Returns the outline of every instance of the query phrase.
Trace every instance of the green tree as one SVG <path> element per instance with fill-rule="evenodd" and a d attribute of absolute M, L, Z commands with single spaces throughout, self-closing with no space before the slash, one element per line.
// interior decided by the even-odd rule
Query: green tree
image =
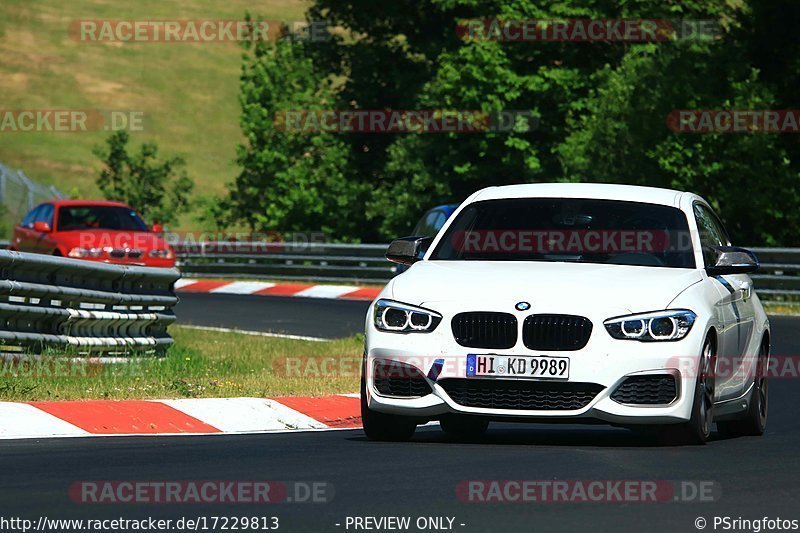
<path fill-rule="evenodd" d="M 747 134 L 725 133 L 677 133 L 665 127 L 670 111 L 680 109 L 776 109 L 781 105 L 766 85 L 759 80 L 758 72 L 736 58 L 737 54 L 720 54 L 715 44 L 670 47 L 648 46 L 626 56 L 619 67 L 602 69 L 594 78 L 597 87 L 584 102 L 582 110 L 567 117 L 569 134 L 557 148 L 564 170 L 563 178 L 570 181 L 626 183 L 664 187 L 695 192 L 709 199 L 720 213 L 735 243 L 742 245 L 773 245 L 797 241 L 800 220 L 794 214 L 800 201 L 800 176 L 790 163 L 791 158 L 779 135 L 762 133 Z"/>
<path fill-rule="evenodd" d="M 243 169 L 227 200 L 238 217 L 272 229 L 308 227 L 310 219 L 345 239 L 384 240 L 407 232 L 425 209 L 437 203 L 459 201 L 478 188 L 506 183 L 568 181 L 604 181 L 680 188 L 704 194 L 718 208 L 738 243 L 800 245 L 800 146 L 795 136 L 762 134 L 678 134 L 667 128 L 667 115 L 675 109 L 796 109 L 799 43 L 788 29 L 800 12 L 792 0 L 765 3 L 754 0 L 687 0 L 680 2 L 629 0 L 614 3 L 597 0 L 396 0 L 387 4 L 370 0 L 314 0 L 308 15 L 337 29 L 331 42 L 259 44 L 246 56 L 242 78 L 243 128 L 248 141 L 239 154 Z M 288 134 L 275 128 L 272 119 L 278 110 L 295 109 L 397 109 L 524 110 L 539 118 L 539 128 L 504 132 L 429 134 Z M 675 40 L 653 43 L 498 42 L 459 38 L 455 29 L 460 20 L 469 19 L 627 19 L 714 20 L 721 30 L 714 39 Z M 757 182 L 758 194 L 746 194 Z"/>
<path fill-rule="evenodd" d="M 230 223 L 243 222 L 256 231 L 324 231 L 337 238 L 358 236 L 364 225 L 364 215 L 352 206 L 364 201 L 365 188 L 345 175 L 348 164 L 348 154 L 342 137 L 332 133 L 288 132 L 282 118 L 286 112 L 327 109 L 333 105 L 331 82 L 320 77 L 307 56 L 303 43 L 281 40 L 276 43 L 256 42 L 245 52 L 241 78 L 241 126 L 247 141 L 238 147 L 238 160 L 243 170 L 230 187 L 230 196 L 222 203 L 227 209 L 216 209 Z"/>
<path fill-rule="evenodd" d="M 106 199 L 123 202 L 134 208 L 147 220 L 165 224 L 173 223 L 179 215 L 187 211 L 189 207 L 189 196 L 195 184 L 187 175 L 185 169 L 185 161 L 180 157 L 173 157 L 159 160 L 158 148 L 155 142 L 143 143 L 138 152 L 130 153 L 128 148 L 129 136 L 125 130 L 119 130 L 108 137 L 105 147 L 97 147 L 94 152 L 102 160 L 104 165 L 96 182 Z"/>

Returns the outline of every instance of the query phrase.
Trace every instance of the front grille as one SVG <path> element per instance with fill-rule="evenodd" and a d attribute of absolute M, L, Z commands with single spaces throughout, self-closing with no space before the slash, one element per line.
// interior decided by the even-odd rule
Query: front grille
<path fill-rule="evenodd" d="M 124 249 L 117 248 L 113 248 L 109 253 L 109 256 L 113 258 L 124 258 L 126 254 Z"/>
<path fill-rule="evenodd" d="M 439 383 L 455 403 L 468 407 L 519 410 L 544 410 L 548 411 L 581 409 L 590 403 L 604 387 L 598 384 L 591 383 L 480 379 L 449 378 L 438 381 Z"/>
<path fill-rule="evenodd" d="M 466 312 L 455 315 L 451 323 L 453 335 L 457 343 L 462 346 L 476 348 L 505 349 L 515 347 L 517 340 L 517 320 L 515 316 L 507 313 L 493 312 Z"/>
<path fill-rule="evenodd" d="M 523 342 L 526 347 L 532 350 L 551 351 L 567 351 L 580 350 L 588 343 L 592 330 L 592 322 L 584 317 L 569 315 L 539 314 L 527 316 L 523 325 Z"/>
<path fill-rule="evenodd" d="M 660 374 L 656 375 L 632 376 L 626 379 L 614 392 L 610 397 L 619 403 L 628 404 L 655 405 L 663 405 L 668 404 L 675 400 L 677 396 L 677 385 L 674 376 L 667 374 Z"/>
<path fill-rule="evenodd" d="M 134 259 L 140 258 L 143 254 L 143 251 L 139 249 L 132 249 L 128 251 L 128 257 Z"/>
<path fill-rule="evenodd" d="M 374 386 L 378 393 L 384 396 L 403 397 L 420 397 L 433 393 L 431 388 L 420 371 L 412 366 L 390 361 L 376 361 L 374 368 Z"/>

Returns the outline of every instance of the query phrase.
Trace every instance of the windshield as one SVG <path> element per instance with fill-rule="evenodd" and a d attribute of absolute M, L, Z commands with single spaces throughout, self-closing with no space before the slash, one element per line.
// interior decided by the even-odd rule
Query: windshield
<path fill-rule="evenodd" d="M 119 206 L 61 206 L 59 210 L 57 231 L 70 231 L 99 229 L 137 231 L 148 231 L 147 226 L 134 210 Z"/>
<path fill-rule="evenodd" d="M 560 261 L 682 268 L 695 268 L 695 262 L 686 216 L 678 209 L 661 205 L 611 200 L 548 198 L 523 198 L 475 202 L 462 210 L 447 230 L 431 256 L 431 260 L 542 261 Z"/>

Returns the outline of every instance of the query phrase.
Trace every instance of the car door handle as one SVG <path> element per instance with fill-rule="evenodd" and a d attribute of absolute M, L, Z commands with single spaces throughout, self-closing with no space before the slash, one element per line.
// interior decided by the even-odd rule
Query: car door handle
<path fill-rule="evenodd" d="M 752 294 L 752 283 L 748 281 L 749 282 L 743 282 L 739 287 L 742 292 L 742 296 L 743 300 L 749 300 Z"/>

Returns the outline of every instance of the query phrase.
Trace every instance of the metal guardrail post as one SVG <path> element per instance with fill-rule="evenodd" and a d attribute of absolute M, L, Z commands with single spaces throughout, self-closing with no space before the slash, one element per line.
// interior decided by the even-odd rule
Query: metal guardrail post
<path fill-rule="evenodd" d="M 4 204 L 6 200 L 7 176 L 5 169 L 5 167 L 0 166 L 0 204 Z"/>
<path fill-rule="evenodd" d="M 25 186 L 27 190 L 27 211 L 32 210 L 35 205 L 35 195 L 34 197 L 35 186 L 31 180 L 26 176 L 22 170 L 17 170 L 17 174 L 18 176 Z"/>
<path fill-rule="evenodd" d="M 58 199 L 64 199 L 65 195 L 56 187 L 54 185 L 50 185 L 49 190 L 53 197 L 53 198 Z"/>

